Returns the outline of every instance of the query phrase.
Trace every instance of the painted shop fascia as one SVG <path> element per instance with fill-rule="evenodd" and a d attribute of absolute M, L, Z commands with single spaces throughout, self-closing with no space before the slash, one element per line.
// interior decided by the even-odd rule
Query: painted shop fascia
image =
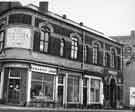
<path fill-rule="evenodd" d="M 100 108 L 104 107 L 109 108 L 114 108 L 118 107 L 122 99 L 120 98 L 121 94 L 122 82 L 122 59 L 121 61 L 122 53 L 122 45 L 106 37 L 104 34 L 88 28 L 65 18 L 59 16 L 50 12 L 44 12 L 36 10 L 27 7 L 21 7 L 19 8 L 13 8 L 1 13 L 0 22 L 0 66 L 1 73 L 0 78 L 0 99 L 1 103 L 10 104 L 35 106 L 48 107 L 73 107 Z M 113 59 L 112 54 L 111 56 L 112 51 L 115 55 Z M 109 92 L 112 89 L 114 93 Z M 111 97 L 115 95 L 115 98 Z"/>

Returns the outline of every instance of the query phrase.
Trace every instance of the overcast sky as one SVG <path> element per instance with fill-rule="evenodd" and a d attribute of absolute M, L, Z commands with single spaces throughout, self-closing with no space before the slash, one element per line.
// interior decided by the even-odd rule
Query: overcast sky
<path fill-rule="evenodd" d="M 79 22 L 83 22 L 84 24 L 85 25 L 89 27 L 104 33 L 105 34 L 109 36 L 116 35 L 129 35 L 131 30 L 135 30 L 135 0 L 44 0 L 49 2 L 49 10 L 60 15 L 66 14 L 68 18 L 79 23 Z M 21 0 L 21 2 L 24 6 L 25 5 L 29 3 L 32 3 L 38 6 L 40 0 Z"/>

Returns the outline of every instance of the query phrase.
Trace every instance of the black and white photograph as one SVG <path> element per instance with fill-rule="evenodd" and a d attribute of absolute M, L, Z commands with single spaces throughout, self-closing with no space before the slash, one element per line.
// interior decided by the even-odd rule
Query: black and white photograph
<path fill-rule="evenodd" d="M 0 112 L 135 112 L 135 36 L 135 0 L 0 0 Z"/>

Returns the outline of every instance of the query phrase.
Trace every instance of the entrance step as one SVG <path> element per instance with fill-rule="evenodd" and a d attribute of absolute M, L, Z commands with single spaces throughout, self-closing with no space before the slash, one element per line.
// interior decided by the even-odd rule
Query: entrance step
<path fill-rule="evenodd" d="M 0 105 L 0 112 L 135 112 L 132 110 L 122 110 L 124 109 L 120 110 L 111 110 L 109 109 L 110 110 L 105 109 L 107 110 L 101 109 L 73 109 L 59 108 L 42 108 L 28 107 L 20 107 L 10 106 Z"/>

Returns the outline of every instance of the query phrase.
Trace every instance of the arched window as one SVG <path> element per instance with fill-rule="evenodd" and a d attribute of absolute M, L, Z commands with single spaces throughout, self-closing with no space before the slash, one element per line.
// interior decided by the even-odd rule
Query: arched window
<path fill-rule="evenodd" d="M 98 51 L 98 45 L 96 43 L 93 48 L 93 63 L 96 64 L 97 64 Z"/>
<path fill-rule="evenodd" d="M 0 33 L 0 54 L 2 52 L 4 45 L 4 32 L 2 30 Z"/>
<path fill-rule="evenodd" d="M 71 58 L 73 59 L 77 59 L 78 46 L 78 39 L 76 37 L 72 37 L 72 41 L 71 52 Z"/>
<path fill-rule="evenodd" d="M 99 42 L 94 42 L 93 47 L 93 63 L 96 64 L 97 64 L 99 56 L 99 50 L 101 47 Z"/>
<path fill-rule="evenodd" d="M 111 52 L 111 62 L 110 60 L 111 64 L 111 68 L 112 66 L 114 69 L 115 63 L 115 55 L 116 57 L 115 49 L 112 49 Z"/>
<path fill-rule="evenodd" d="M 49 37 L 50 29 L 47 27 L 41 27 L 41 31 L 40 40 L 40 52 L 48 52 L 48 45 Z"/>
<path fill-rule="evenodd" d="M 87 59 L 87 47 L 89 46 L 85 45 L 84 44 L 84 49 L 83 47 L 84 52 L 83 56 L 84 60 L 85 63 Z"/>
<path fill-rule="evenodd" d="M 65 44 L 64 39 L 61 39 L 60 46 L 60 56 L 63 56 L 64 54 L 64 48 Z"/>
<path fill-rule="evenodd" d="M 132 48 L 130 46 L 126 46 L 124 50 L 124 55 L 127 59 L 127 57 L 131 57 L 132 52 Z"/>

